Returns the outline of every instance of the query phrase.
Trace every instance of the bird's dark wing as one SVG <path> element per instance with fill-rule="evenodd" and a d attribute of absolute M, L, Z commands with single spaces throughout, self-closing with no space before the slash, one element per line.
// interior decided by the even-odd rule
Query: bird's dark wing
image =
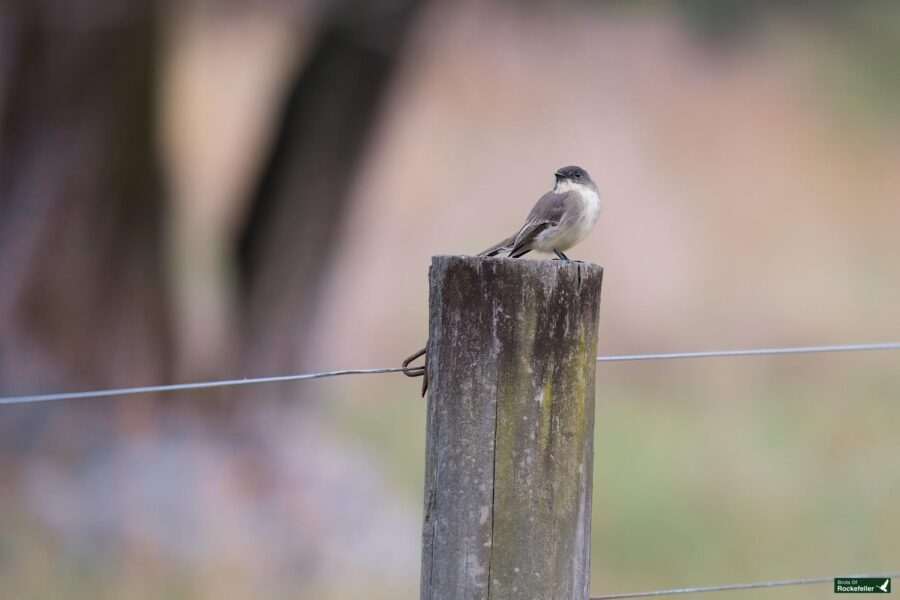
<path fill-rule="evenodd" d="M 526 220 L 526 224 L 533 221 L 541 221 L 556 225 L 561 221 L 566 209 L 567 205 L 571 200 L 573 193 L 569 192 L 560 193 L 551 191 L 543 195 L 533 207 Z"/>
<path fill-rule="evenodd" d="M 502 252 L 514 253 L 531 240 L 548 226 L 557 225 L 562 219 L 570 193 L 558 193 L 551 191 L 542 196 L 534 206 L 528 216 L 524 224 L 517 233 L 479 253 L 478 256 L 494 256 Z"/>
<path fill-rule="evenodd" d="M 558 225 L 561 221 L 565 212 L 570 193 L 559 193 L 551 191 L 541 197 L 530 212 L 525 223 L 516 235 L 512 248 L 511 254 L 515 253 L 530 242 L 547 227 Z"/>

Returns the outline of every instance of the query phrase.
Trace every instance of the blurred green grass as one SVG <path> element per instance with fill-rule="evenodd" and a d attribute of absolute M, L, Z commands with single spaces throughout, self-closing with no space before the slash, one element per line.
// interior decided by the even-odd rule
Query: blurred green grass
<path fill-rule="evenodd" d="M 603 593 L 897 569 L 900 564 L 900 444 L 896 425 L 900 420 L 900 374 L 895 353 L 708 360 L 599 365 L 597 379 L 592 545 L 592 592 Z M 66 598 L 147 598 L 252 597 L 251 575 L 229 565 L 175 568 L 165 555 L 109 547 L 109 555 L 92 556 L 68 545 L 12 497 L 0 497 L 0 508 L 5 516 L 0 537 L 0 580 L 5 597 L 49 599 L 68 589 Z M 323 389 L 317 412 L 348 446 L 363 450 L 373 470 L 413 519 L 421 519 L 426 401 L 418 397 L 418 381 L 386 376 L 345 380 Z M 831 593 L 826 585 L 740 593 L 743 597 L 818 598 Z M 339 590 L 323 590 L 320 597 L 348 597 L 349 582 Z M 370 588 L 371 597 L 392 597 Z"/>
<path fill-rule="evenodd" d="M 900 443 L 895 430 L 900 418 L 900 376 L 895 356 L 837 356 L 747 360 L 742 365 L 715 360 L 660 364 L 601 366 L 598 372 L 592 534 L 592 592 L 598 593 L 863 572 L 896 570 L 900 562 L 900 523 L 897 500 L 900 495 Z M 425 402 L 417 397 L 417 382 L 383 382 L 347 390 L 347 398 L 331 405 L 330 418 L 339 430 L 371 449 L 391 481 L 420 511 L 423 471 Z M 824 593 L 821 585 L 772 591 L 742 592 L 747 597 L 819 598 Z"/>

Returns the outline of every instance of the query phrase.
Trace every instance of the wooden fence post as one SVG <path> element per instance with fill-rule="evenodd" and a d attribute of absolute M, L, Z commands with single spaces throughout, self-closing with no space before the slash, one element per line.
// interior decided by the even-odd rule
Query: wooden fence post
<path fill-rule="evenodd" d="M 421 590 L 421 600 L 508 599 L 588 599 L 595 371 L 602 267 L 592 264 L 458 256 L 435 256 L 430 269 L 430 331 L 428 347 L 429 380 Z"/>

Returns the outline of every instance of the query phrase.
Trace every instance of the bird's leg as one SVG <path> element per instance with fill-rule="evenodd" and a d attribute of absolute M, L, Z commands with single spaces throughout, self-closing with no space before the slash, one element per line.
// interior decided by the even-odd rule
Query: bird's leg
<path fill-rule="evenodd" d="M 554 250 L 554 252 L 559 260 L 568 261 L 566 262 L 571 262 L 571 259 L 570 259 L 562 252 L 558 250 Z"/>

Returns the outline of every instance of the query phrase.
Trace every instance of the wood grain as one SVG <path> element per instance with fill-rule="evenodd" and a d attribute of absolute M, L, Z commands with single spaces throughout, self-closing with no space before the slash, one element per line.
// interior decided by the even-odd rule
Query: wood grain
<path fill-rule="evenodd" d="M 540 598 L 588 598 L 595 368 L 602 269 L 593 264 L 454 256 L 434 256 L 430 272 L 429 396 L 428 401 L 421 599 Z"/>

